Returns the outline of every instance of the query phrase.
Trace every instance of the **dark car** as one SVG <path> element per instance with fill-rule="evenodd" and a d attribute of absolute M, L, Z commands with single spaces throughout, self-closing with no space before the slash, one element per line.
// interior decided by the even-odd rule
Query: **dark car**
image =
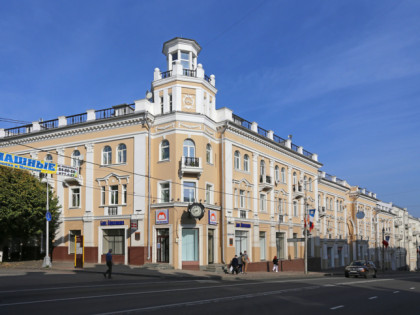
<path fill-rule="evenodd" d="M 345 270 L 345 277 L 355 276 L 356 277 L 360 276 L 363 277 L 368 278 L 366 277 L 371 276 L 374 278 L 378 277 L 377 276 L 377 270 L 375 264 L 371 261 L 361 260 L 358 260 L 351 262 L 351 264 L 346 267 Z"/>

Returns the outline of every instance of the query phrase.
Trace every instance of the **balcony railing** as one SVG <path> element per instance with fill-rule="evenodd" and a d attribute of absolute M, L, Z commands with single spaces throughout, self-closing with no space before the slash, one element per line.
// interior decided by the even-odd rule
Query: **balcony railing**
<path fill-rule="evenodd" d="M 115 109 L 113 108 L 107 108 L 109 109 L 96 110 L 95 112 L 96 120 L 105 119 L 111 118 L 111 117 L 115 116 Z"/>
<path fill-rule="evenodd" d="M 200 166 L 199 159 L 200 158 L 190 157 L 184 157 L 184 166 L 193 167 L 198 167 Z"/>
<path fill-rule="evenodd" d="M 58 126 L 58 119 L 53 119 L 55 120 L 50 120 L 41 122 L 39 123 L 41 128 L 44 129 L 48 129 L 57 128 Z"/>
<path fill-rule="evenodd" d="M 296 145 L 292 143 L 291 145 L 291 149 L 296 152 L 298 152 L 299 147 Z"/>
<path fill-rule="evenodd" d="M 32 132 L 32 124 L 28 124 L 30 125 L 26 125 L 12 128 L 5 129 L 5 135 L 6 137 L 29 133 Z"/>
<path fill-rule="evenodd" d="M 161 76 L 163 80 L 164 79 L 172 76 L 172 71 L 167 71 L 165 72 L 161 72 Z"/>
<path fill-rule="evenodd" d="M 196 77 L 196 71 L 194 70 L 187 69 L 183 69 L 183 75 L 186 76 L 192 77 Z"/>
<path fill-rule="evenodd" d="M 209 76 L 208 75 L 204 75 L 204 79 L 208 82 L 210 83 L 211 80 Z"/>
<path fill-rule="evenodd" d="M 268 131 L 258 126 L 258 134 L 263 135 L 261 136 L 267 137 L 268 135 Z"/>
<path fill-rule="evenodd" d="M 282 145 L 285 145 L 286 141 L 286 140 L 276 135 L 273 135 L 273 140 L 278 143 Z"/>
<path fill-rule="evenodd" d="M 250 130 L 251 130 L 251 127 L 252 123 L 236 115 L 232 114 L 232 116 L 234 123 L 246 128 Z"/>
<path fill-rule="evenodd" d="M 202 165 L 201 158 L 191 157 L 187 157 L 183 156 L 181 159 L 180 164 L 179 174 L 182 179 L 184 173 L 196 175 L 199 179 L 203 171 Z"/>
<path fill-rule="evenodd" d="M 83 114 L 79 114 L 68 116 L 66 117 L 67 121 L 67 125 L 70 125 L 82 123 L 87 121 L 87 113 L 81 113 Z"/>

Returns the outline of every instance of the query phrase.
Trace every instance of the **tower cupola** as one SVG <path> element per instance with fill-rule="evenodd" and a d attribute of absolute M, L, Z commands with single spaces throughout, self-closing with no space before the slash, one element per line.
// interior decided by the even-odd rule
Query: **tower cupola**
<path fill-rule="evenodd" d="M 167 70 L 170 71 L 173 69 L 173 66 L 178 60 L 184 70 L 196 70 L 197 66 L 197 57 L 201 50 L 200 46 L 195 40 L 177 37 L 164 43 L 163 46 L 162 52 L 167 58 Z"/>

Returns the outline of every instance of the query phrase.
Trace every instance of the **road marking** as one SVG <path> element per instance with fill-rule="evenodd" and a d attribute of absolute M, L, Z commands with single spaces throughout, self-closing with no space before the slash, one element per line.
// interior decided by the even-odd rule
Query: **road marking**
<path fill-rule="evenodd" d="M 103 313 L 99 313 L 96 315 L 105 315 L 125 313 L 136 312 L 157 310 L 177 307 L 182 306 L 182 307 L 189 306 L 204 305 L 202 304 L 216 303 L 226 301 L 231 301 L 236 300 L 253 298 L 257 297 L 273 295 L 296 291 L 312 290 L 320 287 L 318 286 L 311 286 L 309 287 L 303 287 L 299 289 L 288 289 L 273 291 L 254 293 L 249 294 L 226 297 L 217 298 L 187 302 L 174 303 L 174 304 L 159 305 L 147 307 L 133 309 L 129 309 L 112 312 Z"/>
<path fill-rule="evenodd" d="M 329 309 L 334 310 L 341 308 L 345 307 L 343 306 L 345 305 L 338 305 L 340 306 L 336 306 Z"/>
<path fill-rule="evenodd" d="M 379 297 L 376 296 L 372 296 L 374 297 L 369 297 L 369 300 L 377 299 Z"/>
<path fill-rule="evenodd" d="M 393 293 L 395 294 L 401 292 L 399 291 L 394 291 Z"/>

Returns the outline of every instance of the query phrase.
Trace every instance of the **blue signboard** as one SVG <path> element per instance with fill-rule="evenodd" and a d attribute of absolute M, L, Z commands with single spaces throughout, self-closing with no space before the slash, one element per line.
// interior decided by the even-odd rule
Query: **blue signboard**
<path fill-rule="evenodd" d="M 386 241 L 389 241 L 390 240 L 390 236 L 385 236 Z"/>
<path fill-rule="evenodd" d="M 241 223 L 236 223 L 236 227 L 247 228 L 251 228 L 251 224 Z"/>
<path fill-rule="evenodd" d="M 107 226 L 120 225 L 124 225 L 124 221 L 113 221 L 109 220 L 107 221 L 101 221 L 100 224 L 102 226 Z"/>
<path fill-rule="evenodd" d="M 47 221 L 51 221 L 52 217 L 51 212 L 47 211 L 46 214 L 46 219 Z"/>

